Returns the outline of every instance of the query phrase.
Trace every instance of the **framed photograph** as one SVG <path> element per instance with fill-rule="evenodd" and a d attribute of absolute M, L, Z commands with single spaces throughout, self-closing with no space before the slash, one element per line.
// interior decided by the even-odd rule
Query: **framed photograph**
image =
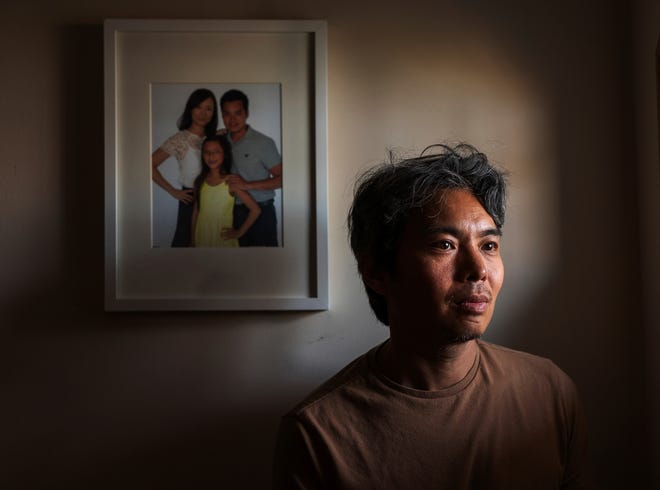
<path fill-rule="evenodd" d="M 106 307 L 107 311 L 147 310 L 325 310 L 328 304 L 327 223 L 327 102 L 326 21 L 124 20 L 105 20 L 105 207 Z"/>

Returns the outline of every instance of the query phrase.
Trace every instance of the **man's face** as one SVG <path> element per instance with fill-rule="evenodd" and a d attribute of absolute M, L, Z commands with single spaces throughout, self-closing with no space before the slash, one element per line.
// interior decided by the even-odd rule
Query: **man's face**
<path fill-rule="evenodd" d="M 410 215 L 399 243 L 393 272 L 383 274 L 383 293 L 387 299 L 392 337 L 422 345 L 433 346 L 476 338 L 484 333 L 493 314 L 496 299 L 503 281 L 503 265 L 500 254 L 500 234 L 493 220 L 474 196 L 467 190 L 449 190 L 437 196 L 433 204 Z"/>
<path fill-rule="evenodd" d="M 248 114 L 243 105 L 242 101 L 227 101 L 222 106 L 222 118 L 226 129 L 232 134 L 243 132 L 246 128 L 246 122 Z"/>

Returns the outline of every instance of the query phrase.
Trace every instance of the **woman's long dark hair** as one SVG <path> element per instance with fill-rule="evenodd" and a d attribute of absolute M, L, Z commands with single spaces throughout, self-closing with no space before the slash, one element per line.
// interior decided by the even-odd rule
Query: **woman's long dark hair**
<path fill-rule="evenodd" d="M 220 144 L 224 154 L 223 162 L 220 167 L 220 174 L 225 175 L 230 173 L 233 160 L 231 146 L 226 136 L 214 134 L 214 135 L 207 137 L 202 144 L 201 158 L 202 160 L 201 171 L 195 180 L 194 185 L 195 196 L 198 206 L 200 205 L 200 190 L 203 183 L 210 171 L 210 169 L 204 161 L 204 146 L 210 142 L 217 142 Z"/>
<path fill-rule="evenodd" d="M 205 127 L 205 135 L 208 137 L 215 135 L 218 124 L 218 109 L 217 100 L 214 94 L 209 89 L 201 88 L 192 92 L 188 99 L 183 113 L 178 120 L 177 125 L 180 130 L 188 129 L 192 124 L 192 110 L 198 107 L 204 100 L 211 98 L 213 102 L 214 113 L 210 122 Z"/>

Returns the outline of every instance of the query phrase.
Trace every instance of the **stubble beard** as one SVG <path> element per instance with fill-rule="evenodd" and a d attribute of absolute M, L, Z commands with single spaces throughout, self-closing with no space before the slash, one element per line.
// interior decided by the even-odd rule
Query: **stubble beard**
<path fill-rule="evenodd" d="M 449 333 L 442 339 L 444 343 L 452 345 L 465 343 L 474 340 L 481 339 L 482 335 L 477 333 L 471 332 L 462 333 L 454 334 Z"/>
<path fill-rule="evenodd" d="M 438 336 L 438 340 L 440 343 L 448 346 L 461 344 L 476 340 L 481 338 L 484 332 L 480 326 L 455 326 L 455 328 L 444 326 L 439 328 Z"/>

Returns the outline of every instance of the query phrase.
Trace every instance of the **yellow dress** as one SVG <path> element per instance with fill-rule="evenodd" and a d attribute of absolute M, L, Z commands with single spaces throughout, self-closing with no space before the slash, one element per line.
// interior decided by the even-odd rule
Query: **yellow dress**
<path fill-rule="evenodd" d="M 221 235 L 223 228 L 229 228 L 233 227 L 233 217 L 234 197 L 229 193 L 228 184 L 225 182 L 212 186 L 203 181 L 200 191 L 199 208 L 195 229 L 195 247 L 238 247 L 238 240 L 234 239 L 224 240 Z"/>

